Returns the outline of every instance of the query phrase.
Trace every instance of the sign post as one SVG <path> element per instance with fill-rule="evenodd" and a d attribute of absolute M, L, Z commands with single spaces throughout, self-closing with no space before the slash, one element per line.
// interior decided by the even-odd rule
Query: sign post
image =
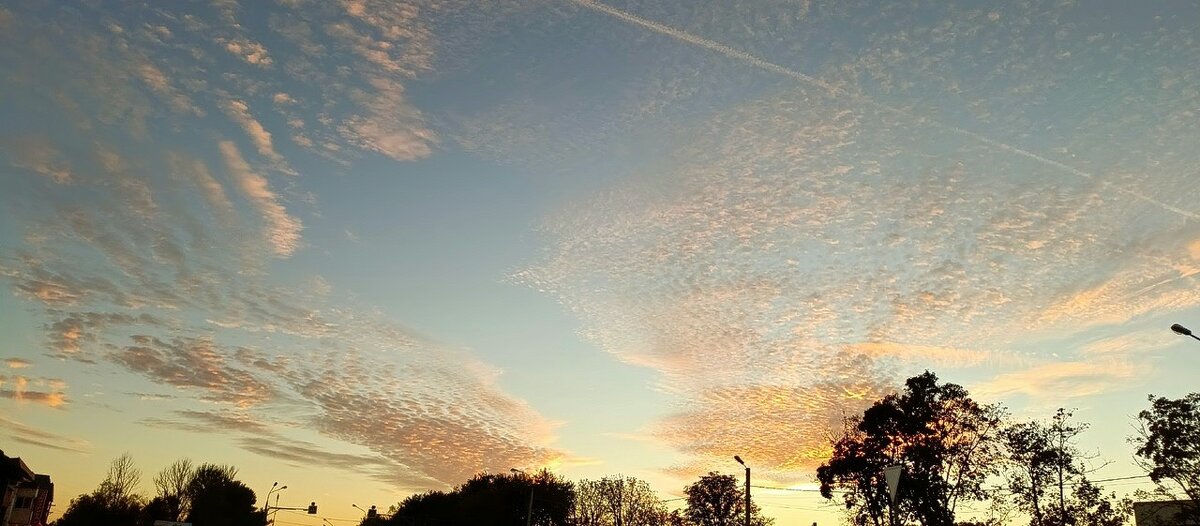
<path fill-rule="evenodd" d="M 889 499 L 889 511 L 890 523 L 895 526 L 895 513 L 894 506 L 898 490 L 900 478 L 903 469 L 903 465 L 893 465 L 884 468 L 884 476 L 888 487 Z"/>

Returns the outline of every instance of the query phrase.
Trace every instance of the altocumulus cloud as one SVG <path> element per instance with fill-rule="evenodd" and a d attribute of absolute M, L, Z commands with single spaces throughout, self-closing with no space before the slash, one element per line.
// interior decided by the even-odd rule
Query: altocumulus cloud
<path fill-rule="evenodd" d="M 652 100 L 656 114 L 673 115 L 672 105 L 707 112 L 700 123 L 679 120 L 666 135 L 682 137 L 674 148 L 619 169 L 614 186 L 545 219 L 545 233 L 553 243 L 543 260 L 517 272 L 514 278 L 559 299 L 585 322 L 583 334 L 622 360 L 657 370 L 662 388 L 677 397 L 679 409 L 651 431 L 692 460 L 673 472 L 693 474 L 739 451 L 751 435 L 768 476 L 787 478 L 821 461 L 828 431 L 907 375 L 929 366 L 1000 371 L 979 389 L 986 397 L 1096 394 L 1144 371 L 1122 357 L 1102 366 L 1032 352 L 1024 336 L 1052 330 L 1064 334 L 1120 324 L 1149 313 L 1200 305 L 1193 242 L 1200 233 L 1181 196 L 1138 190 L 1184 187 L 1199 154 L 1178 142 L 1200 128 L 1177 112 L 1162 120 L 1148 119 L 1152 100 L 1190 101 L 1175 83 L 1196 81 L 1192 68 L 1167 67 L 1174 57 L 1198 55 L 1200 48 L 1185 26 L 1173 25 L 1157 33 L 1107 35 L 1062 21 L 1077 14 L 1071 5 L 1038 5 L 1036 15 L 948 9 L 934 17 L 898 5 L 885 8 L 850 1 L 823 13 L 747 21 L 745 31 L 726 29 L 710 11 L 732 9 L 718 5 L 680 13 L 648 11 L 705 38 L 706 46 L 680 32 L 639 51 L 623 38 L 594 43 L 660 60 L 658 85 L 686 86 L 688 78 L 706 79 L 708 64 L 678 52 L 680 46 L 755 67 L 769 89 L 731 108 L 697 109 L 685 88 L 680 97 Z M 1053 118 L 1029 102 L 1063 87 L 1084 72 L 1099 79 L 1087 96 L 1117 92 L 1131 105 L 1060 105 Z M 1144 92 L 1119 74 L 1131 64 L 1104 51 L 1122 46 L 1142 50 L 1170 81 Z M 806 38 L 829 38 L 828 26 L 849 23 L 863 42 L 840 41 L 828 55 L 807 55 Z M 482 120 L 465 130 L 473 146 L 487 152 L 489 139 L 506 145 L 505 125 Z M 738 50 L 772 58 L 788 75 L 745 59 Z M 566 127 L 546 134 L 551 144 L 587 133 Z M 565 114 L 576 109 L 551 104 L 540 111 Z M 620 149 L 620 136 L 591 141 Z M 1105 151 L 1117 136 L 1126 155 Z M 1005 56 L 1004 67 L 980 56 Z M 1061 69 L 1062 57 L 1070 57 L 1075 70 Z"/>
<path fill-rule="evenodd" d="M 350 306 L 328 286 L 289 285 L 273 278 L 269 267 L 305 249 L 305 216 L 317 217 L 311 199 L 295 199 L 294 181 L 311 175 L 287 172 L 288 136 L 305 151 L 341 162 L 371 153 L 408 161 L 428 156 L 439 139 L 407 97 L 405 83 L 432 70 L 437 40 L 425 15 L 467 6 L 431 3 L 425 11 L 387 5 L 315 3 L 303 14 L 278 4 L 254 25 L 234 1 L 186 13 L 118 8 L 102 16 L 85 7 L 35 6 L 0 10 L 0 57 L 7 68 L 0 89 L 25 97 L 15 104 L 48 108 L 68 125 L 54 134 L 0 140 L 5 205 L 20 212 L 23 237 L 0 254 L 0 274 L 12 292 L 43 319 L 44 353 L 80 369 L 113 364 L 169 390 L 153 396 L 153 403 L 192 407 L 146 425 L 226 435 L 234 446 L 283 461 L 319 457 L 345 468 L 367 466 L 373 478 L 412 488 L 455 483 L 478 471 L 551 464 L 567 456 L 554 447 L 554 424 L 497 387 L 494 370 L 471 356 L 413 336 L 369 309 Z M 61 381 L 5 373 L 2 396 L 57 407 L 68 401 Z M 259 425 L 280 407 L 288 407 L 289 425 L 309 429 L 368 453 L 331 452 Z M 9 422 L 14 437 L 54 448 L 84 451 L 83 445 Z M 227 119 L 225 132 L 195 131 L 200 119 Z"/>

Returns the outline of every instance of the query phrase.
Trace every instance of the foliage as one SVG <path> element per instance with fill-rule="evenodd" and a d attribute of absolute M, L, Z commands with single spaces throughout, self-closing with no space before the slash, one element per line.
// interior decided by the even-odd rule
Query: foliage
<path fill-rule="evenodd" d="M 266 523 L 265 512 L 255 508 L 256 497 L 254 491 L 235 479 L 236 469 L 231 466 L 224 466 L 212 464 L 203 464 L 195 469 L 184 491 L 185 498 L 191 503 L 186 520 L 196 526 L 261 526 Z"/>
<path fill-rule="evenodd" d="M 107 475 L 96 490 L 96 494 L 109 501 L 118 501 L 132 499 L 140 502 L 141 497 L 136 494 L 136 489 L 141 479 L 141 473 L 136 467 L 132 457 L 129 453 L 125 453 L 111 461 Z"/>
<path fill-rule="evenodd" d="M 832 457 L 817 470 L 822 496 L 831 500 L 835 489 L 844 490 L 843 501 L 855 525 L 882 524 L 888 510 L 888 493 L 882 470 L 890 464 L 904 467 L 894 510 L 901 524 L 914 521 L 926 526 L 948 526 L 954 524 L 955 509 L 960 500 L 983 500 L 989 497 L 983 485 L 987 478 L 997 473 L 1003 411 L 996 405 L 982 405 L 972 400 L 964 388 L 953 383 L 938 384 L 936 375 L 927 371 L 907 380 L 904 392 L 887 396 L 866 410 L 861 418 L 848 420 L 844 434 L 834 442 Z"/>
<path fill-rule="evenodd" d="M 387 525 L 434 524 L 448 526 L 485 525 L 525 526 L 532 496 L 532 513 L 529 519 L 531 524 L 542 526 L 568 525 L 575 497 L 573 485 L 548 471 L 544 470 L 532 476 L 522 474 L 502 475 L 478 474 L 451 492 L 433 491 L 408 497 L 393 509 Z"/>
<path fill-rule="evenodd" d="M 1029 516 L 1031 526 L 1116 526 L 1124 524 L 1130 513 L 1130 501 L 1118 501 L 1115 494 L 1106 495 L 1086 477 L 1086 460 L 1075 445 L 1076 437 L 1087 428 L 1086 424 L 1072 422 L 1072 412 L 1060 408 L 1047 423 L 1035 421 L 1014 423 L 1002 432 L 1008 463 L 1006 474 L 1011 497 L 1017 508 Z"/>
<path fill-rule="evenodd" d="M 1193 393 L 1176 400 L 1149 395 L 1150 408 L 1137 414 L 1140 427 L 1138 434 L 1130 440 L 1136 447 L 1136 460 L 1157 486 L 1157 493 L 1160 497 L 1177 498 L 1200 501 L 1200 393 Z M 1200 520 L 1200 507 L 1192 506 L 1185 510 L 1192 520 Z"/>
<path fill-rule="evenodd" d="M 1060 408 L 1048 424 L 1035 421 L 1014 423 L 1002 431 L 1001 436 L 1004 442 L 1009 468 L 1007 474 L 1008 488 L 1018 509 L 1030 515 L 1032 526 L 1047 524 L 1057 524 L 1066 507 L 1066 485 L 1083 475 L 1083 468 L 1077 461 L 1077 451 L 1073 444 L 1074 438 L 1085 429 L 1085 425 L 1075 425 L 1070 422 L 1071 413 Z"/>
<path fill-rule="evenodd" d="M 1084 478 L 1075 485 L 1072 496 L 1059 524 L 1078 526 L 1120 526 L 1125 524 L 1132 511 L 1132 502 L 1127 499 L 1118 501 L 1115 494 L 1104 495 L 1100 488 Z"/>
<path fill-rule="evenodd" d="M 126 499 L 118 501 L 110 501 L 100 494 L 94 493 L 82 495 L 72 500 L 66 512 L 55 522 L 55 526 L 113 526 L 137 524 L 141 513 L 141 503 L 135 499 Z"/>
<path fill-rule="evenodd" d="M 179 498 L 175 496 L 166 496 L 160 495 L 155 497 L 142 509 L 140 523 L 143 526 L 153 526 L 155 521 L 162 520 L 177 521 L 182 518 L 180 511 L 181 507 Z"/>
<path fill-rule="evenodd" d="M 739 526 L 744 524 L 746 510 L 743 490 L 736 477 L 710 472 L 694 483 L 686 487 L 684 491 L 687 502 L 685 516 L 688 522 L 695 526 Z M 752 526 L 769 526 L 774 520 L 762 516 L 759 507 L 751 502 L 750 516 Z"/>
<path fill-rule="evenodd" d="M 576 497 L 572 512 L 572 523 L 577 526 L 654 526 L 666 524 L 668 511 L 646 482 L 634 477 L 611 476 L 596 480 L 582 480 L 576 484 Z"/>
<path fill-rule="evenodd" d="M 54 523 L 58 526 L 111 526 L 136 524 L 141 516 L 143 499 L 135 491 L 140 478 L 140 473 L 135 466 L 132 457 L 127 453 L 115 459 L 111 463 L 106 477 L 93 492 L 73 499 L 64 514 Z"/>
<path fill-rule="evenodd" d="M 183 458 L 177 460 L 160 471 L 155 477 L 153 481 L 158 494 L 151 504 L 156 506 L 153 514 L 158 520 L 178 521 L 185 517 L 190 507 L 190 502 L 186 493 L 187 487 L 195 473 L 195 468 L 190 459 Z"/>

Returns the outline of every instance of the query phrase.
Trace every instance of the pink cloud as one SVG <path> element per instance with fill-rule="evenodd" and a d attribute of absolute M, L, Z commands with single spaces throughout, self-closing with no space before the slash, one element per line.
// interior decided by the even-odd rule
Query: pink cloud
<path fill-rule="evenodd" d="M 251 64 L 259 66 L 269 66 L 273 62 L 266 49 L 262 44 L 246 39 L 242 38 L 232 40 L 225 42 L 225 49 L 232 54 Z"/>
<path fill-rule="evenodd" d="M 287 257 L 300 247 L 302 225 L 299 220 L 291 216 L 280 202 L 276 194 L 270 189 L 268 180 L 252 170 L 233 143 L 229 141 L 221 141 L 218 145 L 231 175 L 244 196 L 252 202 L 267 225 L 267 238 L 277 256 Z"/>
<path fill-rule="evenodd" d="M 241 126 L 251 139 L 260 155 L 279 165 L 283 163 L 283 158 L 274 148 L 272 134 L 266 130 L 264 126 L 250 114 L 249 107 L 243 100 L 229 100 L 223 106 L 227 115 Z"/>
<path fill-rule="evenodd" d="M 0 141 L 0 147 L 9 153 L 12 164 L 16 167 L 26 169 L 60 184 L 66 184 L 72 181 L 72 166 L 58 150 L 52 145 L 48 139 L 41 137 L 32 137 Z"/>

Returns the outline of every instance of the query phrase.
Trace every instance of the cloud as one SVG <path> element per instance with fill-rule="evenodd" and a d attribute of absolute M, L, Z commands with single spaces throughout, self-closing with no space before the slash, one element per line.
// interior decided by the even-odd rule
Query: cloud
<path fill-rule="evenodd" d="M 225 49 L 230 53 L 240 58 L 250 64 L 258 66 L 270 66 L 273 62 L 266 49 L 261 43 L 256 42 L 243 38 L 238 38 L 224 42 Z"/>
<path fill-rule="evenodd" d="M 339 128 L 342 137 L 357 147 L 374 151 L 400 161 L 409 161 L 426 157 L 432 153 L 432 145 L 437 143 L 437 136 L 424 126 L 423 117 L 407 102 L 403 84 L 382 78 L 370 79 L 370 84 L 375 88 L 374 92 L 359 92 L 356 97 L 367 111 L 364 115 L 353 116 L 343 121 Z"/>
<path fill-rule="evenodd" d="M 1148 366 L 1117 359 L 1095 359 L 1087 361 L 1068 361 L 1047 363 L 1021 370 L 1003 373 L 972 388 L 972 393 L 984 400 L 1019 394 L 1041 399 L 1061 399 L 1085 397 L 1127 387 L 1131 380 L 1142 375 L 1148 370 Z"/>
<path fill-rule="evenodd" d="M 10 438 L 18 442 L 57 451 L 87 454 L 91 453 L 91 445 L 85 440 L 66 437 L 37 429 L 33 427 L 5 417 L 0 417 L 0 425 L 7 433 Z"/>
<path fill-rule="evenodd" d="M 273 251 L 277 256 L 288 257 L 300 247 L 300 233 L 303 227 L 300 221 L 289 214 L 270 187 L 266 178 L 254 172 L 246 162 L 234 144 L 229 141 L 221 141 L 218 146 L 231 176 L 244 196 L 252 202 L 267 225 L 267 239 L 273 247 Z"/>
<path fill-rule="evenodd" d="M 93 362 L 97 356 L 100 340 L 97 335 L 114 326 L 139 327 L 145 329 L 163 327 L 163 322 L 153 315 L 147 314 L 135 315 L 120 313 L 84 312 L 75 312 L 61 315 L 59 319 L 47 325 L 46 330 L 49 342 L 49 348 L 53 351 L 52 356 L 72 359 L 85 362 Z"/>
<path fill-rule="evenodd" d="M 204 162 L 197 159 L 190 159 L 180 154 L 173 153 L 168 155 L 168 161 L 173 173 L 180 175 L 197 189 L 212 208 L 217 216 L 223 218 L 231 218 L 235 213 L 234 206 L 225 191 L 224 187 L 216 178 L 212 176 Z"/>
<path fill-rule="evenodd" d="M 283 158 L 274 148 L 272 141 L 272 136 L 249 112 L 249 108 L 245 102 L 238 100 L 229 100 L 223 106 L 227 114 L 245 130 L 260 154 L 274 163 L 280 165 L 284 162 Z"/>
<path fill-rule="evenodd" d="M 243 410 L 216 412 L 212 411 L 178 410 L 172 413 L 176 418 L 149 418 L 142 421 L 143 424 L 163 429 L 182 430 L 200 433 L 222 432 L 227 433 L 240 433 L 264 435 L 273 435 L 268 421 L 258 419 Z"/>
<path fill-rule="evenodd" d="M 1131 117 L 1087 117 L 1067 126 L 1042 114 L 1036 105 L 997 91 L 1013 88 L 1047 95 L 1070 83 L 1053 65 L 1019 55 L 1012 59 L 1055 80 L 1035 87 L 992 84 L 1024 82 L 976 61 L 992 52 L 989 39 L 955 31 L 933 56 L 905 33 L 863 31 L 868 44 L 843 43 L 849 51 L 821 59 L 794 54 L 811 42 L 802 37 L 786 50 L 754 31 L 763 22 L 748 21 L 745 34 L 718 23 L 727 7 L 717 5 L 669 18 L 689 32 L 649 48 L 620 28 L 602 41 L 610 53 L 636 53 L 656 81 L 742 86 L 726 78 L 731 69 L 751 78 L 743 93 L 723 92 L 690 102 L 689 94 L 650 100 L 660 123 L 630 129 L 570 97 L 519 96 L 466 131 L 473 144 L 487 152 L 491 132 L 503 153 L 525 138 L 537 152 L 550 148 L 564 158 L 548 160 L 557 170 L 574 171 L 598 151 L 632 153 L 592 171 L 612 184 L 547 216 L 542 229 L 550 245 L 542 258 L 514 274 L 514 279 L 559 301 L 582 322 L 580 334 L 620 360 L 654 370 L 662 390 L 678 399 L 679 410 L 659 423 L 658 439 L 688 457 L 689 469 L 731 453 L 744 420 L 766 431 L 764 469 L 785 472 L 817 459 L 832 416 L 861 410 L 860 400 L 840 389 L 875 397 L 908 374 L 927 368 L 1016 371 L 984 385 L 986 396 L 1052 396 L 1056 388 L 1078 397 L 1118 386 L 1148 369 L 1129 366 L 1113 348 L 1109 372 L 1073 355 L 1102 350 L 1067 348 L 1063 365 L 1053 365 L 1030 343 L 1048 334 L 1069 335 L 1146 319 L 1158 313 L 1200 306 L 1194 260 L 1188 244 L 1197 233 L 1185 202 L 1164 189 L 1182 183 L 1187 164 L 1164 129 L 1152 139 L 1131 138 L 1140 150 L 1173 158 L 1165 174 L 1144 158 L 1100 153 Z M 898 16 L 933 33 L 938 22 L 973 28 L 978 21 L 956 11 L 935 22 L 900 8 L 870 17 Z M 811 67 L 787 69 L 815 80 L 801 86 L 754 57 L 790 58 Z M 1050 144 L 1068 144 L 1072 156 L 1086 148 L 1095 160 L 1121 158 L 1129 163 L 1118 170 L 1078 159 L 1067 162 Z M 981 92 L 959 99 L 938 82 L 987 77 Z M 679 50 L 679 40 L 717 52 L 736 67 L 702 62 Z M 789 429 L 754 407 L 771 405 L 793 420 L 814 415 Z M 771 447 L 772 441 L 794 443 L 814 455 L 803 459 Z M 792 22 L 785 34 L 830 23 L 826 16 Z M 696 35 L 737 34 L 724 51 Z M 671 137 L 662 148 L 641 148 L 637 140 Z M 962 130 L 930 122 L 936 116 L 970 124 Z M 1102 69 L 1097 51 L 1071 46 Z M 540 86 L 548 80 L 531 69 L 528 85 Z M 731 106 L 703 107 L 714 99 L 739 101 Z M 819 402 L 818 408 L 802 405 L 801 392 Z M 1154 189 L 1141 196 L 1114 189 Z M 1115 80 L 1102 89 L 1126 90 Z M 581 77 L 555 80 L 570 87 Z"/>
<path fill-rule="evenodd" d="M 20 402 L 27 402 L 45 405 L 52 408 L 62 408 L 68 401 L 64 392 L 66 387 L 64 382 L 58 379 L 34 378 L 18 375 L 9 377 L 0 374 L 0 398 L 5 398 Z M 44 388 L 47 390 L 40 390 L 30 389 L 31 384 L 36 388 Z M 12 385 L 11 389 L 4 389 L 6 384 Z"/>
<path fill-rule="evenodd" d="M 28 368 L 33 364 L 30 361 L 22 358 L 14 357 L 10 357 L 2 360 L 7 367 L 11 369 L 17 369 Z"/>
<path fill-rule="evenodd" d="M 411 351 L 418 359 L 396 366 L 368 363 L 361 357 L 335 358 L 331 355 L 307 368 L 290 370 L 285 376 L 294 390 L 321 409 L 311 424 L 329 436 L 364 446 L 399 465 L 411 467 L 426 476 L 445 484 L 453 484 L 483 470 L 503 471 L 514 465 L 554 465 L 567 457 L 551 447 L 554 425 L 545 421 L 529 406 L 500 392 L 481 374 L 486 367 L 445 349 L 426 349 L 419 345 Z"/>
<path fill-rule="evenodd" d="M 49 140 L 43 137 L 27 137 L 23 138 L 0 140 L 0 147 L 8 154 L 11 164 L 15 167 L 28 170 L 59 184 L 66 184 L 71 182 L 73 169 L 69 161 L 64 157 L 62 153 L 52 146 Z"/>
<path fill-rule="evenodd" d="M 205 115 L 204 111 L 200 108 L 186 95 L 177 89 L 165 73 L 157 66 L 149 62 L 144 62 L 137 69 L 140 79 L 155 93 L 167 101 L 173 110 L 179 113 L 190 114 L 200 117 Z"/>
<path fill-rule="evenodd" d="M 232 366 L 227 361 L 226 354 L 217 349 L 215 343 L 208 339 L 182 338 L 165 341 L 150 336 L 133 335 L 133 344 L 113 353 L 110 359 L 132 371 L 140 373 L 157 382 L 175 386 L 199 389 L 204 399 L 228 403 L 241 407 L 248 407 L 270 401 L 276 396 L 274 388 L 249 372 Z"/>
<path fill-rule="evenodd" d="M 59 153 L 68 145 L 92 145 L 88 162 L 70 166 L 71 193 L 19 193 L 28 204 L 17 227 L 28 233 L 0 258 L 3 279 L 43 322 L 45 350 L 68 370 L 115 366 L 171 391 L 167 394 L 130 394 L 175 411 L 145 424 L 225 435 L 234 444 L 271 459 L 318 457 L 357 472 L 366 461 L 372 477 L 417 490 L 455 483 L 479 470 L 550 464 L 570 458 L 554 447 L 556 426 L 524 402 L 498 389 L 494 367 L 405 331 L 369 306 L 357 305 L 327 287 L 291 282 L 274 271 L 271 257 L 289 257 L 302 246 L 302 223 L 285 204 L 287 192 L 305 193 L 311 183 L 297 177 L 278 189 L 232 141 L 217 142 L 222 170 L 213 169 L 203 146 L 214 140 L 196 108 L 219 107 L 215 115 L 243 129 L 266 170 L 280 171 L 286 164 L 262 107 L 281 114 L 296 135 L 292 138 L 338 163 L 362 150 L 405 161 L 429 156 L 438 138 L 409 97 L 405 84 L 431 71 L 434 46 L 431 16 L 442 8 L 418 9 L 386 3 L 351 13 L 334 4 L 309 4 L 302 13 L 288 4 L 269 5 L 260 18 L 239 22 L 236 3 L 227 2 L 214 15 L 166 9 L 150 13 L 144 25 L 88 6 L 32 16 L 20 33 L 4 33 L 5 58 L 29 75 L 0 80 L 48 111 L 47 121 L 73 123 L 46 140 Z M 320 434 L 322 440 L 295 440 L 291 425 Z M 55 391 L 28 383 L 20 395 Z M 228 53 L 258 67 L 230 64 Z M 56 86 L 44 98 L 35 86 Z M 240 226 L 261 223 L 261 233 Z"/>

